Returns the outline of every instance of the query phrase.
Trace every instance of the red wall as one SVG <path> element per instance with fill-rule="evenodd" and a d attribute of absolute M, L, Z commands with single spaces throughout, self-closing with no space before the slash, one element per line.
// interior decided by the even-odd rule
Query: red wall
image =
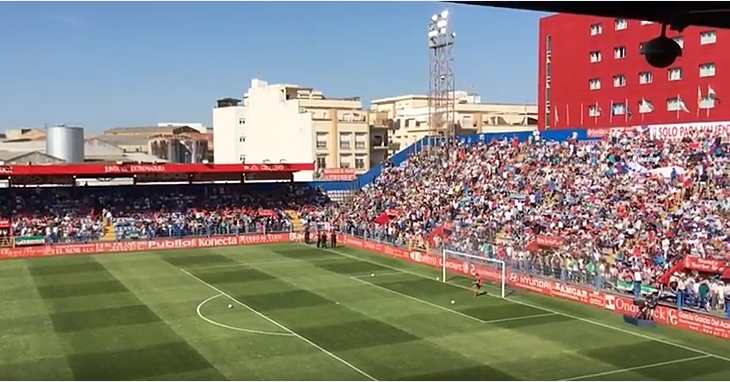
<path fill-rule="evenodd" d="M 680 34 L 670 30 L 668 37 L 682 36 L 684 40 L 683 56 L 670 67 L 682 67 L 684 79 L 677 81 L 668 81 L 668 69 L 651 68 L 639 52 L 640 44 L 660 35 L 661 24 L 642 25 L 638 20 L 628 20 L 628 28 L 616 32 L 614 26 L 614 19 L 564 14 L 558 14 L 541 19 L 539 29 L 539 74 L 538 81 L 539 129 L 546 129 L 546 92 L 547 38 L 551 37 L 551 55 L 550 59 L 551 129 L 572 128 L 615 127 L 669 123 L 730 120 L 730 39 L 730 31 L 703 27 L 691 27 Z M 725 104 L 716 103 L 708 115 L 704 108 L 697 114 L 698 85 L 705 94 L 710 85 L 719 98 L 728 98 Z M 623 103 L 628 100 L 633 117 L 628 120 L 624 115 L 611 117 L 611 101 Z M 684 101 L 690 112 L 683 112 L 667 111 L 667 100 L 678 96 Z M 699 66 L 706 63 L 715 63 L 716 73 L 714 77 L 699 78 Z M 700 33 L 712 30 L 717 33 L 717 43 L 700 46 Z M 639 103 L 643 97 L 653 103 L 654 112 L 646 114 L 639 114 Z M 588 116 L 588 107 L 598 102 L 604 114 L 596 119 Z M 653 84 L 639 84 L 639 72 L 652 71 Z M 626 87 L 613 88 L 613 76 L 621 74 L 626 77 Z M 614 59 L 614 47 L 625 46 L 628 50 L 626 58 Z M 600 78 L 602 83 L 601 90 L 589 90 L 589 80 L 593 78 Z M 603 30 L 601 35 L 591 36 L 590 26 L 601 22 Z M 599 50 L 602 54 L 602 62 L 590 63 L 590 52 Z M 559 119 L 555 121 L 554 116 L 556 108 Z"/>

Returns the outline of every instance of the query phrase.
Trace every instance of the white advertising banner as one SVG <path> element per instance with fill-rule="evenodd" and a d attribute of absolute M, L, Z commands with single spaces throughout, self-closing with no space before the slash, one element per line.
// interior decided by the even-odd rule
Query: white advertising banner
<path fill-rule="evenodd" d="M 651 138 L 666 140 L 680 140 L 686 137 L 695 138 L 714 138 L 718 137 L 725 138 L 730 138 L 730 121 L 720 121 L 716 122 L 704 122 L 682 123 L 673 124 L 651 125 L 647 126 Z"/>

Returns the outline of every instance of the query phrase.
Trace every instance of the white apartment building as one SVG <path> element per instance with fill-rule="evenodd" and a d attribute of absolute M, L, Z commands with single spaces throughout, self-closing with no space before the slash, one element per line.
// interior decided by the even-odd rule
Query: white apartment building
<path fill-rule="evenodd" d="M 455 108 L 455 119 L 457 123 L 457 134 L 488 133 L 526 131 L 532 131 L 537 129 L 537 105 L 525 104 L 483 104 L 479 95 L 458 90 L 455 94 L 457 101 Z M 386 127 L 391 144 L 391 154 L 403 149 L 429 134 L 428 118 L 429 120 L 428 95 L 404 95 L 371 101 L 371 111 L 378 115 L 380 119 L 390 120 Z"/>
<path fill-rule="evenodd" d="M 244 161 L 250 163 L 316 163 L 316 171 L 295 174 L 295 181 L 306 181 L 318 178 L 325 169 L 341 168 L 354 169 L 356 173 L 363 173 L 387 157 L 387 128 L 370 126 L 368 112 L 362 109 L 362 103 L 359 97 L 343 98 L 328 98 L 316 89 L 287 84 L 271 84 L 254 78 L 243 100 L 228 98 L 219 100 L 213 111 L 214 157 L 215 163 L 239 163 Z"/>

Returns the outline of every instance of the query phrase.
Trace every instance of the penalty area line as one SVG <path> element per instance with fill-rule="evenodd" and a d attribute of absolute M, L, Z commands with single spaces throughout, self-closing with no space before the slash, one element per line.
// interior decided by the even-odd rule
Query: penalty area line
<path fill-rule="evenodd" d="M 553 313 L 545 313 L 522 316 L 517 316 L 491 320 L 484 320 L 434 303 L 387 288 L 381 286 L 361 279 L 356 277 L 350 277 L 351 279 L 368 286 L 408 299 L 460 316 L 483 324 L 490 324 L 514 321 L 551 316 L 557 315 Z M 405 274 L 402 271 L 401 274 Z"/>
<path fill-rule="evenodd" d="M 505 298 L 505 300 L 521 305 L 538 309 L 543 311 L 552 313 L 579 321 L 626 334 L 660 343 L 696 353 L 716 358 L 725 361 L 730 362 L 730 357 L 720 355 L 660 338 L 636 332 L 619 327 L 567 313 L 526 302 L 510 298 Z M 348 258 L 362 262 L 378 265 L 389 269 L 396 270 L 425 279 L 435 281 L 430 277 L 425 274 L 396 267 L 365 258 L 360 258 L 340 251 L 329 249 L 324 250 Z M 470 290 L 470 288 L 460 285 L 452 283 L 445 283 L 454 287 Z"/>
<path fill-rule="evenodd" d="M 359 275 L 350 276 L 351 278 L 360 279 L 372 277 L 384 277 L 391 276 L 404 275 L 404 273 L 399 271 L 392 271 L 390 272 L 376 272 L 366 273 Z"/>
<path fill-rule="evenodd" d="M 258 311 L 237 299 L 214 285 L 207 282 L 194 275 L 181 267 L 182 272 L 199 283 L 211 289 L 262 318 L 313 347 L 323 353 L 346 366 L 366 378 L 372 381 L 379 381 L 372 376 L 351 363 L 327 350 L 321 346 L 299 334 L 275 320 Z"/>
<path fill-rule="evenodd" d="M 711 358 L 711 355 L 701 355 L 698 356 L 681 359 L 650 364 L 627 368 L 620 369 L 597 373 L 589 374 L 571 378 L 560 380 L 567 381 L 574 381 L 605 376 L 610 375 L 647 369 L 651 368 L 664 366 L 671 365 L 693 361 L 702 359 Z"/>

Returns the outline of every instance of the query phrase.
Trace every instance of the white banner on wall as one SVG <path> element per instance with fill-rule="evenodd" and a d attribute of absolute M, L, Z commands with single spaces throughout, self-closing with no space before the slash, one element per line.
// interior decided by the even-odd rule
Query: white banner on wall
<path fill-rule="evenodd" d="M 684 123 L 656 125 L 651 125 L 647 126 L 651 138 L 666 140 L 680 140 L 686 137 L 694 138 L 701 137 L 716 138 L 714 137 L 730 138 L 730 121 L 720 121 L 716 122 L 706 122 Z"/>

